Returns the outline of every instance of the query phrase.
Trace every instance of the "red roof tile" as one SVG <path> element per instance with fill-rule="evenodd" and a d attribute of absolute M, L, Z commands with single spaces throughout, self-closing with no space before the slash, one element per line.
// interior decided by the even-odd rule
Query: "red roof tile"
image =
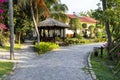
<path fill-rule="evenodd" d="M 82 22 L 95 23 L 99 22 L 99 21 L 89 17 L 85 16 L 84 16 L 80 18 L 81 23 Z"/>
<path fill-rule="evenodd" d="M 92 23 L 96 23 L 100 21 L 93 19 L 95 18 L 91 18 L 86 16 L 82 16 L 81 18 L 80 16 L 80 21 L 83 22 Z M 76 18 L 78 17 L 72 14 L 67 14 L 67 15 L 70 19 L 72 18 Z"/>

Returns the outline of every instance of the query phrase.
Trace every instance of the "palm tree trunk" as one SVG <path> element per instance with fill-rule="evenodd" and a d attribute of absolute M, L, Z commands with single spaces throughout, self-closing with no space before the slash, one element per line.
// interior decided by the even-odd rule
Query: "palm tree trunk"
<path fill-rule="evenodd" d="M 18 37 L 18 43 L 20 46 L 21 42 L 21 32 L 19 32 Z"/>
<path fill-rule="evenodd" d="M 10 59 L 13 60 L 14 58 L 14 33 L 13 20 L 13 0 L 8 0 L 9 4 L 8 2 L 9 6 L 9 12 L 10 22 L 10 26 L 9 24 L 10 28 Z"/>
<path fill-rule="evenodd" d="M 37 41 L 39 44 L 40 40 L 40 37 L 37 24 L 34 13 L 32 2 L 32 0 L 30 0 L 30 4 L 32 17 L 34 24 L 37 36 Z"/>
<path fill-rule="evenodd" d="M 109 22 L 106 18 L 105 14 L 104 13 L 105 24 L 106 28 L 105 26 L 107 35 L 108 41 L 108 53 L 109 55 L 110 47 L 112 40 L 110 31 Z M 107 9 L 106 4 L 106 0 L 102 0 L 103 11 L 105 11 Z"/>

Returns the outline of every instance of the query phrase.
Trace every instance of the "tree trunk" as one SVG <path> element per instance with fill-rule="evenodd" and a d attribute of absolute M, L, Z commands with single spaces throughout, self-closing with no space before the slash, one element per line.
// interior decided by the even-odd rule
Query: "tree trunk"
<path fill-rule="evenodd" d="M 110 31 L 109 22 L 106 17 L 104 13 L 104 15 L 105 24 L 106 28 L 105 26 L 106 31 L 108 40 L 108 55 L 109 53 L 112 40 Z M 106 1 L 107 0 L 102 0 L 103 11 L 105 12 L 105 11 L 107 8 L 106 4 L 107 6 Z"/>
<path fill-rule="evenodd" d="M 21 42 L 21 32 L 19 32 L 18 37 L 18 43 L 20 46 Z"/>
<path fill-rule="evenodd" d="M 9 11 L 10 23 L 9 28 L 10 26 L 10 59 L 13 60 L 14 58 L 14 33 L 13 20 L 13 0 L 8 0 L 9 2 Z"/>
<path fill-rule="evenodd" d="M 30 0 L 30 4 L 32 17 L 35 28 L 37 36 L 37 41 L 39 45 L 40 39 L 40 37 L 37 24 L 34 13 L 33 9 L 32 0 Z"/>

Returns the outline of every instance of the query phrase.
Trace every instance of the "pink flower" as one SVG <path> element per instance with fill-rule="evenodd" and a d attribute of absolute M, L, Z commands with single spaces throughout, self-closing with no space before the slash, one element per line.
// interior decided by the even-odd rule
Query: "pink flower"
<path fill-rule="evenodd" d="M 0 9 L 0 13 L 4 13 L 4 10 L 2 9 Z"/>
<path fill-rule="evenodd" d="M 1 3 L 7 2 L 7 0 L 0 0 Z"/>
<path fill-rule="evenodd" d="M 0 22 L 0 27 L 3 29 L 7 29 L 6 25 L 1 23 Z"/>

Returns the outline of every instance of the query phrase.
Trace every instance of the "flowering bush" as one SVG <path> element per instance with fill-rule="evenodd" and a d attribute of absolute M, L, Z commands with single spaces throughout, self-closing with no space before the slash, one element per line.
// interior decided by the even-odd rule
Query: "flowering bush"
<path fill-rule="evenodd" d="M 4 8 L 3 4 L 8 1 L 6 0 L 0 0 L 0 27 L 3 29 L 6 29 L 6 25 L 2 23 L 1 22 L 2 22 L 4 18 L 3 15 L 5 11 Z"/>
<path fill-rule="evenodd" d="M 4 35 L 2 31 L 4 30 L 2 29 L 7 29 L 7 28 L 3 21 L 4 21 L 4 16 L 3 16 L 5 11 L 4 8 L 4 3 L 8 1 L 6 0 L 0 0 L 0 46 L 4 46 L 5 42 L 6 44 L 7 39 Z"/>

